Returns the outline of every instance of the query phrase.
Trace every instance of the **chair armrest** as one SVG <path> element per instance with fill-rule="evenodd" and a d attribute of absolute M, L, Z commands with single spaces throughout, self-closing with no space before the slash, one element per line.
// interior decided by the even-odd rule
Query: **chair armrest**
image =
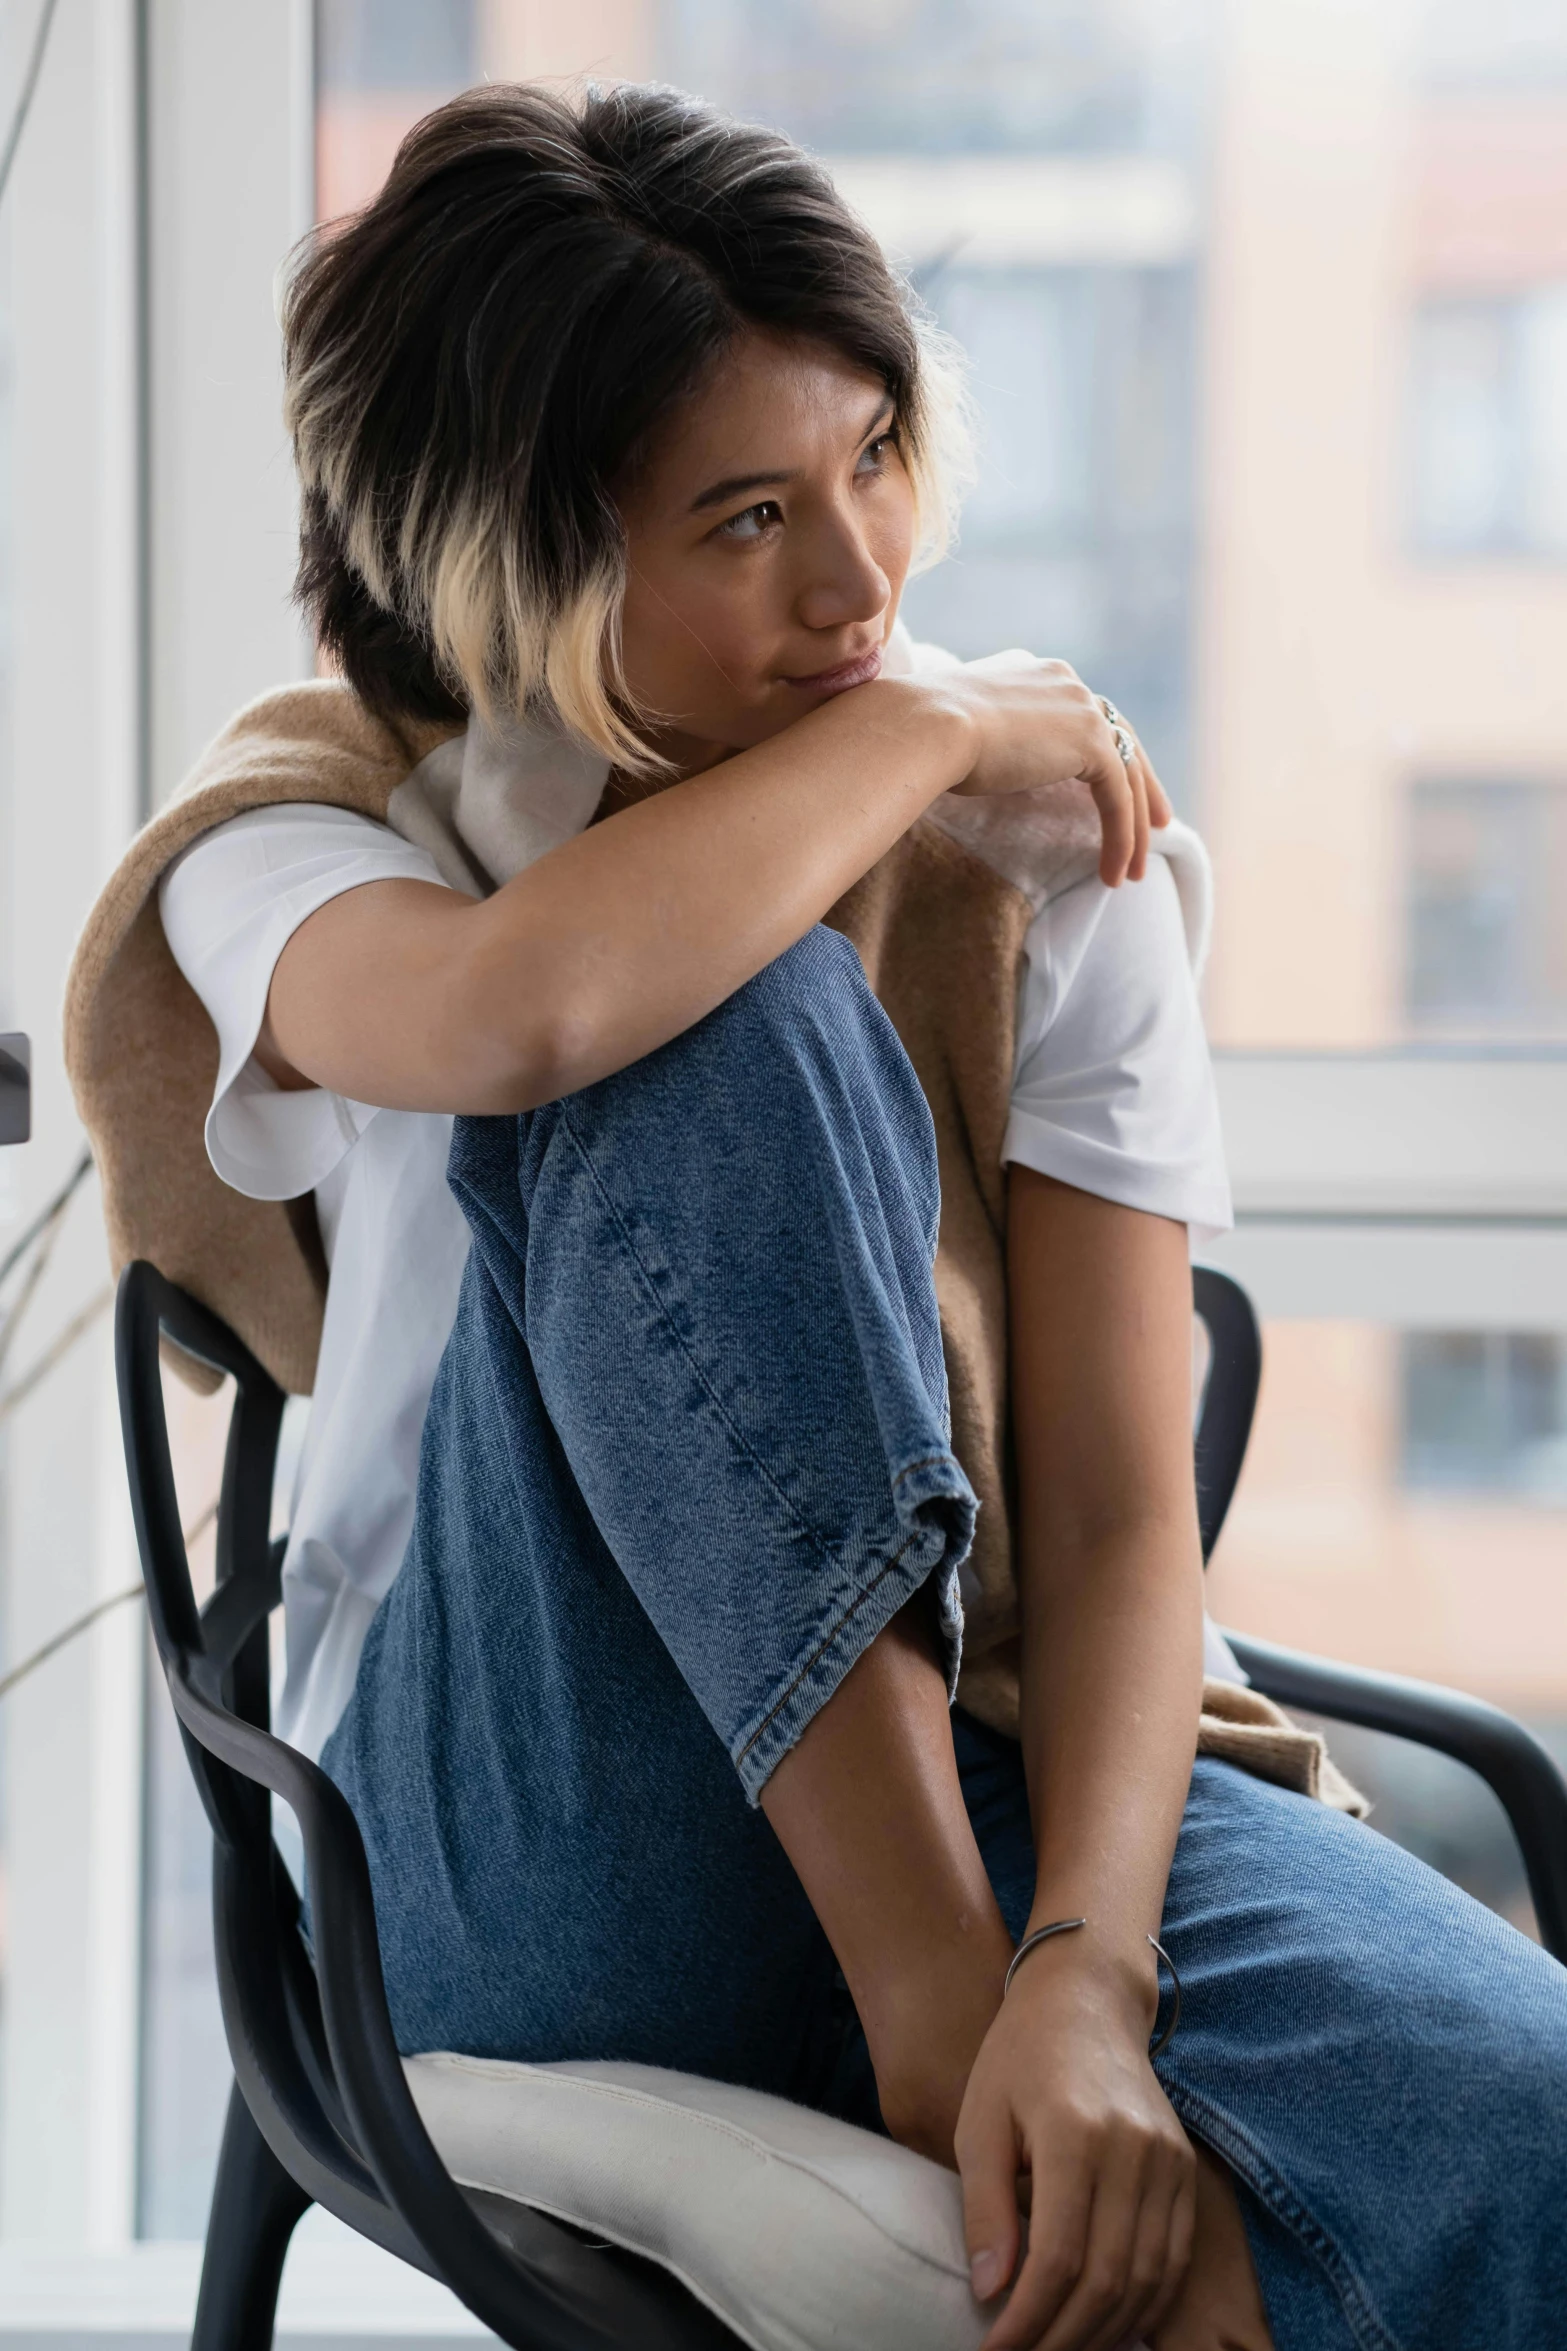
<path fill-rule="evenodd" d="M 1502 1803 L 1522 1855 L 1542 1943 L 1555 1958 L 1567 1965 L 1567 1784 L 1549 1752 L 1521 1724 L 1491 1704 L 1437 1685 L 1353 1667 L 1228 1632 L 1225 1637 L 1255 1688 L 1280 1704 L 1387 1733 L 1448 1754 L 1484 1779 Z"/>

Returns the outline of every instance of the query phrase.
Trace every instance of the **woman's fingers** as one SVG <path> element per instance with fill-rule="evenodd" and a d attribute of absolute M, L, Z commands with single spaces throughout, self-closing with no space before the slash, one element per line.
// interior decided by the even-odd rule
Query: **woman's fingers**
<path fill-rule="evenodd" d="M 1147 784 L 1151 823 L 1155 829 L 1162 829 L 1173 820 L 1173 807 L 1146 753 L 1139 742 L 1138 751 L 1143 767 Z"/>
<path fill-rule="evenodd" d="M 1141 2321 L 1143 2332 L 1150 2341 L 1177 2301 L 1191 2264 L 1195 2240 L 1197 2207 L 1196 2162 L 1188 2161 L 1180 2169 L 1168 2216 L 1163 2282 Z"/>
<path fill-rule="evenodd" d="M 1122 761 L 1114 730 L 1107 723 L 1096 732 L 1084 773 L 1100 814 L 1102 833 L 1100 873 L 1107 886 L 1116 887 L 1123 880 L 1141 880 L 1146 874 L 1152 830 L 1167 826 L 1174 812 L 1140 744 L 1135 744 L 1131 760 Z"/>
<path fill-rule="evenodd" d="M 981 2305 L 992 2300 L 1008 2285 L 1016 2267 L 1020 2238 L 1017 2190 L 1018 2152 L 1010 2115 L 1001 2108 L 978 2120 L 960 2115 L 956 2149 L 963 2191 L 965 2230 L 972 2291 Z"/>
<path fill-rule="evenodd" d="M 1100 2334 L 1084 2345 L 1084 2351 L 1119 2351 L 1132 2338 L 1149 2337 L 1174 2300 L 1189 2261 L 1195 2200 L 1191 2187 L 1195 2168 L 1183 2149 L 1167 2144 L 1157 2150 L 1138 2207 L 1126 2268 L 1123 2297 Z M 1178 2250 L 1176 2240 L 1183 2185 L 1187 2188 L 1184 2250 Z"/>
<path fill-rule="evenodd" d="M 980 2351 L 1121 2351 L 1121 2347 L 1160 2318 L 1174 2299 L 1190 2259 L 1195 2217 L 1194 2166 L 1184 2145 L 1137 2134 L 1094 2154 L 1058 2143 L 1052 2161 L 1034 2171 L 1029 2247 L 1008 2300 Z M 979 2241 L 970 2225 L 969 2250 Z"/>
<path fill-rule="evenodd" d="M 1150 827 L 1146 773 L 1141 759 L 1134 750 L 1132 760 L 1126 764 L 1134 801 L 1134 851 L 1128 867 L 1127 878 L 1134 881 L 1142 880 L 1146 872 Z"/>
<path fill-rule="evenodd" d="M 1082 771 L 1101 819 L 1100 878 L 1113 889 L 1127 876 L 1137 845 L 1136 801 L 1129 769 L 1120 760 L 1107 724 L 1096 733 Z"/>
<path fill-rule="evenodd" d="M 1028 2249 L 1007 2304 L 981 2345 L 979 2351 L 1033 2351 L 1077 2287 L 1086 2260 L 1095 2190 L 1094 2167 L 1080 2147 L 1075 2161 L 1062 2157 L 1034 2176 Z"/>
<path fill-rule="evenodd" d="M 1059 2312 L 1038 2339 L 1037 2351 L 1118 2351 L 1139 2329 L 1163 2279 L 1162 2260 L 1168 2234 L 1169 2189 L 1147 2151 L 1142 2161 L 1128 2150 L 1119 2162 L 1101 2172 L 1096 2187 L 1080 2275 Z"/>

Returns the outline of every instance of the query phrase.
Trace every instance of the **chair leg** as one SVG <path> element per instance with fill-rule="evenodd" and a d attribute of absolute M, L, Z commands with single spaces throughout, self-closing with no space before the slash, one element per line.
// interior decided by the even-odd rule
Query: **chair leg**
<path fill-rule="evenodd" d="M 231 2093 L 208 2224 L 191 2351 L 271 2351 L 277 2298 L 290 2237 L 312 2200 L 278 2162 L 254 2121 L 236 2083 Z"/>

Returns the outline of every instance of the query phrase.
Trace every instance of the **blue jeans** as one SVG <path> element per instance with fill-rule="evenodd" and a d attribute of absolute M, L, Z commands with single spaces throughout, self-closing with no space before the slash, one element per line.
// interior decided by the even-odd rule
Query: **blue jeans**
<path fill-rule="evenodd" d="M 449 1176 L 474 1234 L 460 1305 L 427 1416 L 415 1532 L 400 1577 L 371 1626 L 352 1703 L 324 1758 L 356 1809 L 369 1854 L 389 1994 L 400 2046 L 520 2058 L 630 2058 L 749 2083 L 876 2127 L 880 2119 L 862 2031 L 815 1915 L 754 1798 L 882 1624 L 925 1586 L 955 1675 L 960 1631 L 957 1588 L 975 1503 L 950 1447 L 932 1268 L 938 1207 L 933 1130 L 913 1072 L 846 942 L 819 929 L 686 1036 L 598 1086 L 518 1118 L 458 1121 Z M 1157 2069 L 1181 2120 L 1234 2166 L 1278 2351 L 1532 2351 L 1558 2338 L 1567 2299 L 1567 1975 L 1524 1939 L 1368 1828 L 1218 1763 L 1198 1762 L 1172 1870 L 1162 1932 L 1186 1983 L 1185 2021 Z M 1032 1898 L 1033 1846 L 1018 1748 L 957 1711 L 953 1736 L 971 1819 L 1005 1917 L 1018 1932 Z"/>

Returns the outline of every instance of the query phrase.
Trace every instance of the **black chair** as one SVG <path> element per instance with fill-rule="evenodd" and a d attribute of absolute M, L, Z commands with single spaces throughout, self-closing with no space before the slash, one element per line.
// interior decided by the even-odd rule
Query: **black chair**
<path fill-rule="evenodd" d="M 662 2270 L 507 2201 L 460 2188 L 445 2169 L 419 2117 L 400 2064 L 386 2002 L 365 1853 L 348 1803 L 320 1769 L 270 1734 L 268 1620 L 280 1597 L 281 1545 L 269 1541 L 274 1466 L 284 1395 L 223 1322 L 142 1261 L 121 1275 L 115 1328 L 119 1393 L 133 1511 L 154 1636 L 199 1792 L 214 1833 L 214 1932 L 221 2005 L 235 2073 L 208 2230 L 192 2351 L 267 2351 L 288 2239 L 311 2201 L 448 2287 L 516 2351 L 734 2351 L 737 2338 Z M 1567 1790 L 1545 1750 L 1502 1712 L 1454 1694 L 1236 1639 L 1233 1646 L 1258 1687 L 1281 1701 L 1411 1738 L 1456 1756 L 1488 1780 L 1504 1804 L 1522 1849 L 1544 1941 L 1567 1960 Z M 218 1519 L 216 1591 L 197 1610 L 177 1506 L 160 1377 L 160 1335 L 235 1380 Z M 1224 1275 L 1197 1272 L 1194 1304 L 1210 1335 L 1210 1364 L 1197 1433 L 1197 1473 L 1204 1558 L 1218 1537 L 1240 1470 L 1257 1393 L 1261 1341 L 1246 1295 Z M 302 1832 L 312 1894 L 313 1959 L 301 1936 L 298 1896 L 271 1840 L 270 1795 L 290 1805 Z"/>

